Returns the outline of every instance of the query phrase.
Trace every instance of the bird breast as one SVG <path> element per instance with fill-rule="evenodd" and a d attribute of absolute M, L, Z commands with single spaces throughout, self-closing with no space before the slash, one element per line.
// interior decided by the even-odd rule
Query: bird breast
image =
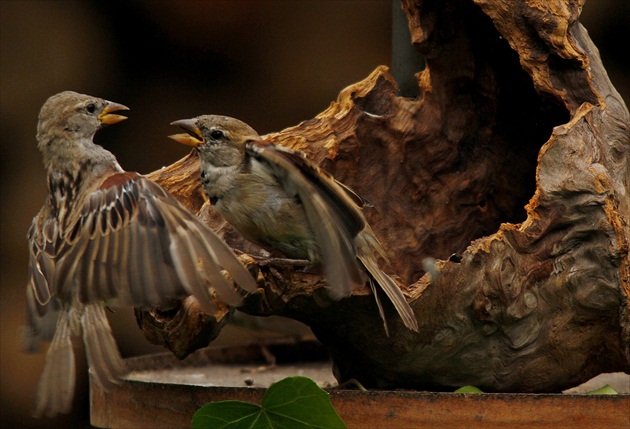
<path fill-rule="evenodd" d="M 216 207 L 229 223 L 235 227 L 245 238 L 269 250 L 278 250 L 288 257 L 316 261 L 319 253 L 314 235 L 308 223 L 302 204 L 296 195 L 287 194 L 284 189 L 266 178 L 252 174 L 241 174 L 232 189 L 217 201 Z"/>
<path fill-rule="evenodd" d="M 210 163 L 202 162 L 201 169 L 201 180 L 203 188 L 209 198 L 219 197 L 220 198 L 233 191 L 233 190 L 237 185 L 238 176 L 240 171 L 240 166 L 216 166 Z"/>

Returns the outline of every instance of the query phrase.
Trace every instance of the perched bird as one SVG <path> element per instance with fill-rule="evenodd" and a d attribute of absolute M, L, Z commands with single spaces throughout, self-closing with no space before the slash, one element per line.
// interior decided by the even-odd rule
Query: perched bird
<path fill-rule="evenodd" d="M 388 328 L 376 285 L 380 286 L 394 305 L 404 324 L 411 330 L 418 331 L 417 319 L 401 291 L 393 280 L 379 268 L 377 261 L 379 257 L 387 259 L 384 251 L 364 217 L 360 207 L 364 202 L 358 195 L 307 160 L 304 154 L 264 142 L 255 130 L 240 120 L 223 116 L 206 115 L 171 123 L 186 131 L 169 137 L 180 143 L 195 147 L 199 156 L 202 186 L 210 200 L 227 221 L 247 239 L 269 250 L 278 250 L 290 258 L 307 259 L 313 263 L 323 265 L 332 299 L 339 299 L 349 295 L 354 288 L 362 286 L 369 281 L 387 332 Z"/>
<path fill-rule="evenodd" d="M 98 383 L 107 388 L 118 381 L 125 368 L 105 314 L 106 305 L 145 306 L 172 305 L 172 300 L 191 294 L 195 295 L 207 311 L 212 311 L 214 299 L 208 284 L 214 288 L 220 299 L 234 305 L 240 303 L 241 295 L 220 273 L 221 268 L 228 270 L 237 284 L 250 292 L 256 290 L 255 281 L 229 247 L 172 196 L 155 183 L 134 172 L 124 172 L 113 154 L 93 142 L 94 134 L 104 125 L 117 123 L 128 118 L 114 113 L 128 108 L 120 104 L 69 91 L 50 97 L 41 109 L 37 130 L 38 145 L 48 177 L 48 195 L 44 205 L 33 221 L 28 234 L 30 255 L 27 291 L 28 313 L 27 339 L 32 347 L 41 339 L 48 339 L 54 333 L 38 387 L 34 415 L 49 416 L 69 412 L 74 394 L 75 374 L 73 343 L 82 336 L 88 360 Z M 56 327 L 46 326 L 52 320 Z"/>

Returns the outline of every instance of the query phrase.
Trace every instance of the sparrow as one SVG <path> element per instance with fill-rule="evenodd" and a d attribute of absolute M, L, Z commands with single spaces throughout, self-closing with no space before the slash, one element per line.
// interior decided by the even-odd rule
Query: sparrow
<path fill-rule="evenodd" d="M 43 206 L 32 222 L 28 235 L 30 253 L 27 290 L 27 346 L 33 350 L 40 339 L 52 339 L 37 390 L 34 416 L 50 416 L 70 412 L 75 388 L 75 359 L 73 347 L 82 337 L 89 365 L 93 369 L 96 382 L 106 389 L 119 382 L 126 369 L 106 317 L 106 308 L 113 306 L 153 307 L 173 305 L 173 300 L 189 295 L 195 295 L 205 310 L 211 313 L 215 297 L 210 288 L 226 303 L 237 306 L 243 297 L 220 273 L 221 268 L 226 269 L 239 286 L 250 292 L 257 290 L 255 281 L 226 244 L 171 195 L 155 183 L 137 173 L 124 171 L 112 153 L 92 141 L 95 133 L 105 125 L 118 123 L 128 118 L 115 113 L 129 109 L 123 105 L 92 96 L 66 91 L 50 97 L 41 108 L 37 128 L 37 138 L 48 180 L 48 194 Z"/>
<path fill-rule="evenodd" d="M 201 183 L 206 195 L 219 213 L 248 240 L 268 250 L 278 250 L 289 258 L 306 259 L 314 264 L 323 266 L 331 298 L 337 300 L 350 295 L 355 288 L 361 287 L 369 280 L 387 335 L 389 330 L 376 286 L 383 290 L 396 309 L 406 327 L 417 332 L 418 322 L 404 295 L 391 277 L 381 270 L 377 262 L 379 258 L 388 258 L 361 211 L 366 202 L 348 187 L 337 181 L 329 174 L 308 161 L 304 153 L 265 142 L 253 128 L 238 119 L 215 115 L 203 115 L 195 118 L 175 121 L 171 125 L 178 126 L 186 132 L 168 136 L 173 140 L 195 148 L 200 160 Z"/>

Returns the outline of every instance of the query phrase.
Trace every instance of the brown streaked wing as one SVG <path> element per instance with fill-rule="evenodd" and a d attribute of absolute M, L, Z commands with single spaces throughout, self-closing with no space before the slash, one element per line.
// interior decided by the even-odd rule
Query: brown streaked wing
<path fill-rule="evenodd" d="M 140 306 L 153 306 L 189 294 L 196 295 L 202 304 L 211 300 L 207 282 L 211 282 L 221 298 L 227 298 L 233 305 L 241 302 L 232 285 L 220 274 L 221 266 L 229 269 L 238 283 L 249 289 L 256 284 L 230 248 L 175 199 L 156 184 L 136 173 L 116 173 L 105 179 L 101 186 L 89 196 L 75 222 L 82 225 L 75 234 L 62 241 L 56 276 L 61 295 L 72 293 L 73 288 L 78 286 L 81 301 L 87 303 L 102 300 L 116 300 L 121 304 Z"/>
<path fill-rule="evenodd" d="M 357 262 L 354 238 L 365 226 L 365 221 L 359 210 L 340 187 L 327 175 L 322 175 L 301 155 L 285 148 L 279 149 L 270 145 L 259 145 L 254 142 L 246 145 L 247 153 L 262 162 L 266 163 L 275 171 L 275 175 L 287 190 L 292 189 L 297 191 L 306 213 L 309 224 L 314 232 L 319 246 L 322 260 L 330 288 L 331 298 L 339 299 L 350 294 L 353 288 L 364 284 L 365 276 Z"/>
<path fill-rule="evenodd" d="M 103 235 L 99 233 L 91 234 L 90 239 L 85 241 L 85 251 L 80 259 L 80 263 L 77 267 L 77 271 L 79 290 L 79 300 L 82 302 L 93 302 L 98 300 L 98 288 L 94 283 L 94 275 L 95 263 L 94 263 L 96 256 L 99 251 Z M 98 223 L 98 220 L 94 218 L 94 223 Z"/>
<path fill-rule="evenodd" d="M 41 256 L 31 250 L 29 265 L 28 272 L 29 270 L 29 282 L 35 298 L 40 306 L 45 306 L 50 302 L 51 296 L 50 286 L 42 268 L 37 259 Z"/>
<path fill-rule="evenodd" d="M 271 145 L 269 146 L 264 146 L 265 152 L 262 156 L 272 161 L 276 156 L 280 158 L 284 157 L 292 165 L 306 178 L 309 180 L 334 208 L 340 218 L 344 220 L 344 227 L 348 229 L 348 233 L 353 237 L 365 228 L 366 222 L 364 216 L 360 211 L 359 207 L 365 204 L 365 200 L 348 187 L 335 180 L 329 173 L 312 164 L 301 152 L 297 152 L 284 147 Z M 255 143 L 251 143 L 252 147 L 255 147 Z"/>
<path fill-rule="evenodd" d="M 109 292 L 109 285 L 110 281 L 108 277 L 107 268 L 107 252 L 110 246 L 110 242 L 111 234 L 101 236 L 101 242 L 94 256 L 93 283 L 96 296 L 106 296 Z"/>
<path fill-rule="evenodd" d="M 32 290 L 33 297 L 39 304 L 38 309 L 43 311 L 54 293 L 51 289 L 52 286 L 47 275 L 54 271 L 54 264 L 44 251 L 46 242 L 45 231 L 37 230 L 39 218 L 43 215 L 40 213 L 33 220 L 27 236 L 29 244 L 29 265 L 28 269 L 29 275 L 29 285 Z M 44 242 L 43 246 L 40 244 Z"/>
<path fill-rule="evenodd" d="M 331 191 L 331 196 L 336 199 L 338 197 L 348 197 L 354 204 L 360 208 L 365 207 L 373 207 L 372 203 L 361 196 L 351 188 L 345 184 L 337 180 L 328 172 L 311 163 L 303 152 L 295 151 L 285 147 L 264 143 L 263 146 L 267 147 L 271 147 L 290 158 L 298 168 L 303 169 L 305 173 L 312 179 L 318 182 L 323 186 Z M 354 210 L 355 208 L 349 205 L 347 201 L 338 202 L 346 209 Z M 362 213 L 355 220 L 360 225 L 365 223 Z M 339 189 L 334 189 L 337 187 L 345 192 L 339 193 Z M 354 215 L 358 214 L 355 211 Z"/>
<path fill-rule="evenodd" d="M 256 282 L 235 255 L 231 248 L 212 231 L 198 220 L 195 216 L 172 197 L 160 188 L 162 196 L 160 199 L 168 200 L 175 203 L 154 206 L 162 208 L 160 219 L 164 222 L 167 218 L 174 219 L 170 226 L 179 225 L 179 233 L 185 232 L 187 239 L 186 246 L 191 246 L 196 256 L 194 263 L 195 267 L 203 273 L 205 278 L 209 280 L 219 295 L 224 301 L 233 305 L 240 305 L 241 299 L 234 289 L 226 280 L 220 272 L 221 268 L 226 269 L 231 275 L 234 281 L 242 288 L 250 292 L 255 292 L 257 289 Z M 203 255 L 201 261 L 197 260 Z M 153 194 L 158 195 L 158 191 Z"/>
<path fill-rule="evenodd" d="M 212 255 L 203 253 L 198 238 L 190 229 L 184 218 L 167 207 L 163 212 L 168 223 L 175 227 L 171 237 L 170 255 L 173 261 L 177 274 L 191 294 L 196 296 L 201 306 L 208 312 L 213 311 L 212 298 L 207 281 L 211 282 L 223 300 L 230 301 L 229 297 L 221 291 L 236 293 L 231 290 L 231 286 L 221 274 Z M 202 276 L 199 258 L 203 254 L 203 264 L 215 270 L 209 272 L 210 276 Z M 227 302 L 233 305 L 241 304 L 239 298 L 236 302 Z"/>
<path fill-rule="evenodd" d="M 143 278 L 139 288 L 142 288 L 144 294 L 150 302 L 161 303 L 164 295 L 177 296 L 176 292 L 172 290 L 172 286 L 163 283 L 168 277 L 165 272 L 167 268 L 164 266 L 162 252 L 160 245 L 159 234 L 144 234 L 138 237 L 138 241 L 145 244 L 137 247 L 138 261 L 140 268 L 143 272 Z M 142 200 L 141 204 L 145 205 L 144 210 L 148 213 L 149 217 L 144 220 L 147 222 L 147 227 L 142 230 L 138 229 L 140 233 L 150 231 L 159 231 L 155 222 L 151 217 L 151 205 Z"/>
<path fill-rule="evenodd" d="M 143 305 L 151 303 L 156 305 L 159 301 L 145 291 L 145 284 L 150 281 L 150 273 L 154 272 L 156 263 L 152 263 L 151 266 L 142 267 L 140 256 L 142 248 L 147 245 L 146 238 L 156 232 L 153 230 L 147 230 L 145 236 L 141 234 L 144 224 L 144 216 L 139 203 L 134 210 L 137 213 L 136 218 L 126 226 L 129 236 L 129 243 L 128 248 L 129 250 L 128 263 L 123 275 L 126 273 L 128 279 L 127 284 L 133 303 L 137 303 Z"/>

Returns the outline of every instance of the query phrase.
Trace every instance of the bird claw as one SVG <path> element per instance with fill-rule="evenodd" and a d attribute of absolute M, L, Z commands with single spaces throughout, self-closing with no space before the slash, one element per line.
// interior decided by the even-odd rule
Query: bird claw
<path fill-rule="evenodd" d="M 305 259 L 292 259 L 288 258 L 266 257 L 261 258 L 255 258 L 260 266 L 268 266 L 296 268 L 304 268 L 305 270 L 309 269 L 314 268 L 314 264 L 310 261 Z"/>
<path fill-rule="evenodd" d="M 336 386 L 337 389 L 347 389 L 352 387 L 356 388 L 361 391 L 368 391 L 357 379 L 353 378 L 350 379 L 345 381 Z"/>

